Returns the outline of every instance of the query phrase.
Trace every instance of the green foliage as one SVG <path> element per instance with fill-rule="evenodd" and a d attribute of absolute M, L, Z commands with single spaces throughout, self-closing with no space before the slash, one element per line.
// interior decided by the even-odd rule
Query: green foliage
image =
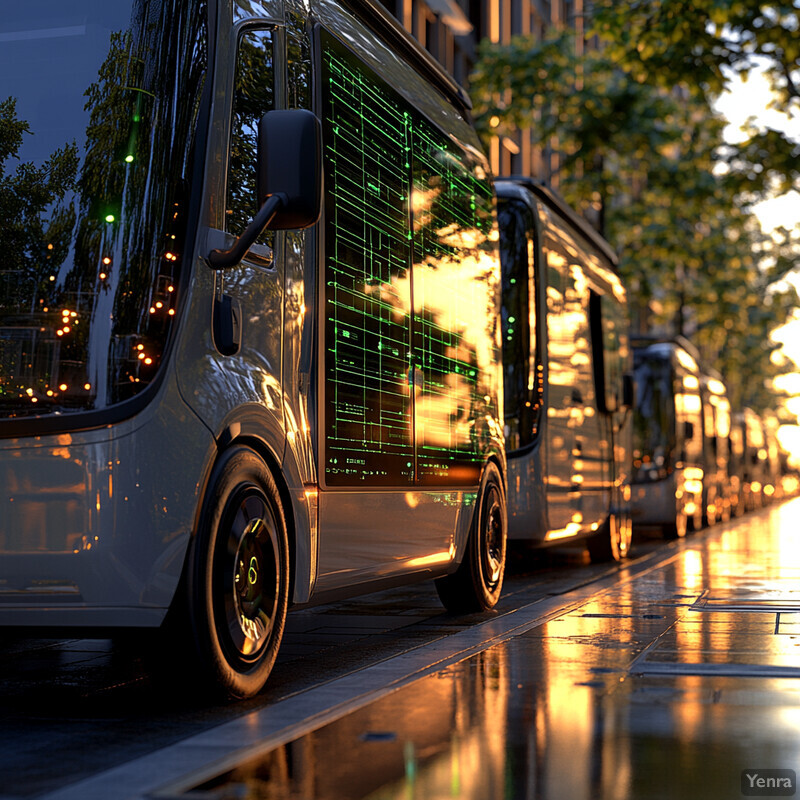
<path fill-rule="evenodd" d="M 0 218 L 4 222 L 0 228 L 0 250 L 3 254 L 2 271 L 14 275 L 14 284 L 19 287 L 43 280 L 48 261 L 57 261 L 58 252 L 53 252 L 54 242 L 60 245 L 65 239 L 62 228 L 70 228 L 73 223 L 65 212 L 53 214 L 49 225 L 43 221 L 47 209 L 74 189 L 78 163 L 77 147 L 74 143 L 57 150 L 38 167 L 30 162 L 19 161 L 18 154 L 26 135 L 30 135 L 28 123 L 16 117 L 16 99 L 8 98 L 0 103 Z M 51 244 L 50 251 L 46 247 L 47 242 Z"/>
<path fill-rule="evenodd" d="M 797 81 L 800 62 L 799 10 L 793 2 L 772 2 L 756 3 L 751 0 L 612 0 L 597 0 L 593 3 L 592 28 L 602 39 L 609 57 L 624 65 L 628 73 L 639 81 L 670 88 L 681 84 L 705 93 L 720 94 L 731 73 L 747 74 L 757 63 L 764 63 L 776 94 L 774 106 L 787 112 L 800 101 Z"/>
<path fill-rule="evenodd" d="M 750 2 L 742 0 L 598 0 L 593 4 L 592 29 L 602 40 L 605 53 L 637 81 L 667 88 L 678 86 L 709 101 L 721 93 L 732 75 L 748 76 L 754 69 L 762 70 L 771 88 L 770 108 L 790 118 L 800 112 L 800 8 L 793 2 Z M 797 163 L 800 150 L 798 143 L 781 131 L 750 125 L 749 138 L 736 155 L 738 168 L 756 182 L 758 191 L 800 189 Z"/>
<path fill-rule="evenodd" d="M 768 332 L 786 321 L 799 300 L 793 286 L 783 279 L 797 265 L 797 244 L 788 233 L 775 239 L 764 234 L 748 206 L 775 185 L 776 178 L 795 177 L 798 168 L 791 155 L 781 156 L 779 143 L 770 132 L 755 137 L 741 149 L 723 145 L 724 120 L 712 110 L 709 94 L 682 85 L 664 65 L 671 60 L 669 42 L 686 54 L 687 64 L 701 74 L 707 55 L 683 43 L 695 21 L 690 5 L 680 19 L 668 10 L 673 27 L 661 51 L 644 34 L 635 39 L 618 14 L 620 42 L 643 41 L 632 66 L 623 57 L 625 48 L 612 46 L 578 55 L 580 48 L 571 32 L 562 32 L 542 42 L 521 36 L 502 46 L 483 43 L 470 84 L 481 135 L 508 134 L 515 128 L 531 128 L 537 140 L 559 152 L 558 185 L 567 200 L 580 211 L 601 207 L 604 233 L 621 255 L 620 270 L 628 285 L 633 306 L 655 308 L 655 326 L 691 336 L 708 362 L 727 377 L 735 403 L 764 408 L 775 403 L 766 386 L 781 367 L 771 361 Z M 652 74 L 641 66 L 653 64 Z"/>

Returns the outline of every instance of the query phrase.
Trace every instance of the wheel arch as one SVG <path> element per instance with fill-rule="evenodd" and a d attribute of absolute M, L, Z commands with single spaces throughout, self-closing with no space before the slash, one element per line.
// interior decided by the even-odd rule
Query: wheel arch
<path fill-rule="evenodd" d="M 265 440 L 252 432 L 241 431 L 234 437 L 227 436 L 218 441 L 218 455 L 215 461 L 215 465 L 230 448 L 238 446 L 245 447 L 251 450 L 263 460 L 275 483 L 282 506 L 289 548 L 290 567 L 289 572 L 289 592 L 290 604 L 294 593 L 298 566 L 297 561 L 297 525 L 290 491 L 278 456 Z"/>
<path fill-rule="evenodd" d="M 237 421 L 228 423 L 215 438 L 216 446 L 209 455 L 198 490 L 198 501 L 196 505 L 191 532 L 188 540 L 181 578 L 181 584 L 185 583 L 187 570 L 190 568 L 191 544 L 197 536 L 206 504 L 207 498 L 216 469 L 225 455 L 233 447 L 240 446 L 248 448 L 262 460 L 271 474 L 276 486 L 282 506 L 289 548 L 290 570 L 289 598 L 293 598 L 297 579 L 297 523 L 290 490 L 281 466 L 281 457 L 266 439 L 249 426 Z M 176 595 L 182 590 L 179 586 Z"/>
<path fill-rule="evenodd" d="M 490 455 L 484 461 L 466 536 L 458 558 L 453 562 L 458 565 L 454 570 L 436 580 L 436 589 L 446 609 L 455 613 L 485 611 L 493 607 L 498 601 L 502 589 L 508 539 L 507 490 L 504 460 Z M 496 536 L 495 511 L 502 504 L 502 517 L 499 523 L 502 528 L 502 535 Z M 490 475 L 496 469 L 497 477 Z"/>
<path fill-rule="evenodd" d="M 271 669 L 281 641 L 286 611 L 291 602 L 293 576 L 291 566 L 294 524 L 287 500 L 288 491 L 281 476 L 277 454 L 259 437 L 240 434 L 234 437 L 219 437 L 208 459 L 179 589 L 164 625 L 170 647 L 175 642 L 190 643 L 199 659 L 195 679 L 230 698 L 238 699 L 251 696 L 261 689 Z M 261 497 L 262 508 L 281 506 L 283 525 L 268 511 L 254 512 L 272 516 L 279 531 L 273 539 L 276 554 L 283 553 L 274 560 L 275 603 L 268 615 L 270 632 L 263 649 L 244 649 L 230 625 L 230 597 L 237 609 L 241 591 L 219 585 L 220 576 L 234 576 L 229 566 L 220 562 L 220 553 L 236 560 L 230 547 L 225 545 L 238 513 L 231 515 L 231 510 L 247 496 Z M 256 574 L 260 573 L 261 553 L 252 542 L 244 544 L 258 528 L 248 525 L 242 530 L 233 531 L 234 541 L 257 556 Z M 236 611 L 253 624 L 260 615 L 261 589 L 253 577 L 257 595 L 244 601 L 254 604 L 255 611 Z M 254 635 L 250 627 L 240 626 L 245 639 Z M 220 626 L 220 620 L 228 620 L 227 625 Z M 227 607 L 220 611 L 222 601 Z"/>
<path fill-rule="evenodd" d="M 484 472 L 489 463 L 494 463 L 500 474 L 507 501 L 508 489 L 507 461 L 504 453 L 493 451 L 488 456 L 484 462 L 482 472 Z"/>

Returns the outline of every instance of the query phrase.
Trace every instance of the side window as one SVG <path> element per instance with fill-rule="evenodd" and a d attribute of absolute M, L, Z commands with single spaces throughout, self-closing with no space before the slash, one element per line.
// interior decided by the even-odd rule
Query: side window
<path fill-rule="evenodd" d="M 521 202 L 512 200 L 500 200 L 498 206 L 501 248 L 504 396 L 504 415 L 507 450 L 519 449 L 532 442 L 536 434 L 540 404 L 537 382 L 536 337 L 536 293 L 533 285 L 534 231 L 534 219 L 531 210 Z"/>
<path fill-rule="evenodd" d="M 495 343 L 499 344 L 500 324 L 497 300 L 500 290 L 496 268 L 496 235 L 492 192 L 483 170 L 424 118 L 412 115 L 412 167 L 413 347 L 415 430 L 418 482 L 430 485 L 477 483 L 480 477 L 479 444 L 481 433 L 475 422 L 493 416 L 499 411 L 490 405 L 499 388 L 494 385 Z"/>
<path fill-rule="evenodd" d="M 700 384 L 698 376 L 690 373 L 684 369 L 679 369 L 677 373 L 675 398 L 676 416 L 679 434 L 684 437 L 683 459 L 696 461 L 702 458 L 703 445 L 702 408 L 700 393 Z"/>
<path fill-rule="evenodd" d="M 573 349 L 573 341 L 568 332 L 564 331 L 563 319 L 565 308 L 566 275 L 568 268 L 568 262 L 548 226 L 544 226 L 542 248 L 543 273 L 545 277 L 546 306 L 547 348 L 548 381 L 551 391 L 548 401 L 549 409 L 561 409 L 564 404 L 563 392 L 565 387 L 572 385 L 571 376 L 565 369 L 563 361 L 568 358 Z"/>
<path fill-rule="evenodd" d="M 590 302 L 591 323 L 595 372 L 595 382 L 600 411 L 613 412 L 618 410 L 621 402 L 624 365 L 628 356 L 627 323 L 623 307 L 610 295 L 600 295 L 592 290 Z"/>
<path fill-rule="evenodd" d="M 634 381 L 636 389 L 633 416 L 634 438 L 634 466 L 638 471 L 638 480 L 655 480 L 664 478 L 678 456 L 676 451 L 675 406 L 673 400 L 673 386 L 666 363 L 662 359 L 650 357 L 640 351 L 635 353 Z"/>
<path fill-rule="evenodd" d="M 263 114 L 274 108 L 273 32 L 269 30 L 245 31 L 239 39 L 232 111 L 225 220 L 227 232 L 239 236 L 258 211 L 258 201 L 256 187 L 256 174 L 258 139 L 258 123 Z M 266 230 L 258 241 L 264 244 L 271 244 L 273 233 Z"/>
<path fill-rule="evenodd" d="M 582 257 L 568 231 L 560 226 L 558 221 L 550 217 L 543 234 L 543 253 L 547 266 L 547 319 L 548 341 L 547 346 L 549 398 L 548 403 L 548 414 L 567 415 L 571 417 L 570 426 L 575 427 L 583 417 L 573 409 L 595 403 L 590 344 L 589 311 L 589 292 L 582 265 Z"/>
<path fill-rule="evenodd" d="M 720 459 L 720 466 L 724 466 L 724 462 L 730 458 L 729 438 L 731 433 L 731 423 L 730 404 L 726 396 L 721 396 L 716 411 L 716 439 L 717 443 L 716 448 L 718 459 Z"/>
<path fill-rule="evenodd" d="M 410 378 L 410 290 L 408 150 L 410 146 L 410 119 L 391 90 L 375 81 L 353 55 L 322 30 L 322 77 L 325 219 L 324 307 L 325 311 L 325 480 L 332 485 L 410 485 L 414 483 L 413 412 Z"/>
<path fill-rule="evenodd" d="M 325 481 L 332 486 L 466 485 L 476 481 L 480 471 L 481 421 L 497 413 L 489 406 L 499 387 L 493 385 L 499 338 L 496 232 L 491 185 L 481 165 L 440 131 L 337 39 L 320 28 L 325 201 L 324 262 L 321 297 L 324 309 Z"/>

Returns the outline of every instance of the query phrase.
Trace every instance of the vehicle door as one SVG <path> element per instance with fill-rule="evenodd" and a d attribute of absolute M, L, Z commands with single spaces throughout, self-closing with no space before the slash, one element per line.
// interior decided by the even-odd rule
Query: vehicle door
<path fill-rule="evenodd" d="M 548 511 L 548 539 L 578 533 L 581 524 L 582 442 L 580 433 L 585 401 L 585 381 L 581 361 L 588 358 L 588 321 L 579 296 L 576 281 L 581 275 L 575 268 L 573 241 L 548 209 L 542 207 L 543 227 L 541 254 L 546 297 L 547 365 L 548 380 L 544 478 Z"/>

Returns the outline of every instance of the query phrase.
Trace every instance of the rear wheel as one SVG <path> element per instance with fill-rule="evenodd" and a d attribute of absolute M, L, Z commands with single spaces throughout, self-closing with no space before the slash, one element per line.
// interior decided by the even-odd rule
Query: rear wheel
<path fill-rule="evenodd" d="M 262 460 L 250 449 L 238 447 L 225 453 L 215 468 L 192 552 L 188 585 L 188 614 L 196 647 L 207 677 L 229 697 L 242 698 L 254 695 L 263 687 L 274 663 L 282 637 L 288 604 L 289 572 L 287 531 L 279 494 L 272 475 Z"/>
<path fill-rule="evenodd" d="M 688 518 L 686 513 L 682 506 L 676 510 L 675 520 L 662 526 L 662 531 L 664 539 L 671 540 L 685 537 L 688 529 Z"/>
<path fill-rule="evenodd" d="M 598 532 L 590 537 L 587 542 L 590 558 L 593 563 L 598 563 L 610 561 L 620 561 L 628 556 L 630 550 L 632 537 L 632 522 L 629 504 L 622 499 L 621 492 L 617 491 L 618 496 L 605 523 L 601 527 Z"/>
<path fill-rule="evenodd" d="M 507 519 L 505 493 L 500 473 L 496 465 L 490 462 L 485 469 L 476 501 L 476 506 L 463 560 L 457 571 L 436 581 L 437 592 L 445 608 L 454 613 L 464 613 L 484 611 L 495 606 L 500 596 L 505 568 Z"/>

